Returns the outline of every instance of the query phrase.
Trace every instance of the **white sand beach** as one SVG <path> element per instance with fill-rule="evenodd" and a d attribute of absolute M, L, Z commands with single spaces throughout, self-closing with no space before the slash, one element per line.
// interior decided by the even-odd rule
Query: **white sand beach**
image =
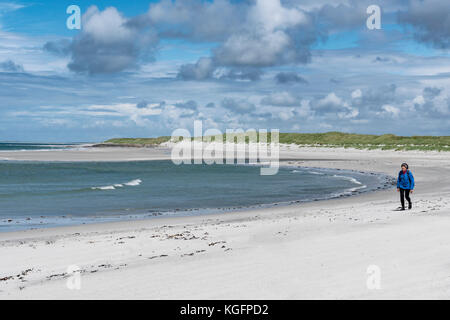
<path fill-rule="evenodd" d="M 414 209 L 409 211 L 393 211 L 400 205 L 396 188 L 339 199 L 212 215 L 152 219 L 0 233 L 0 299 L 321 299 L 411 299 L 450 298 L 450 153 L 426 152 L 398 152 L 394 151 L 283 147 L 279 154 L 285 164 L 312 167 L 324 167 L 386 173 L 395 177 L 403 161 L 409 163 L 416 179 L 416 189 L 413 195 Z M 125 160 L 168 159 L 171 153 L 164 149 L 128 149 L 107 148 L 72 151 L 1 152 L 0 158 L 14 160 L 100 161 Z M 379 287 L 366 286 L 373 266 L 379 271 Z M 79 285 L 76 278 L 66 272 L 71 265 L 80 268 Z"/>

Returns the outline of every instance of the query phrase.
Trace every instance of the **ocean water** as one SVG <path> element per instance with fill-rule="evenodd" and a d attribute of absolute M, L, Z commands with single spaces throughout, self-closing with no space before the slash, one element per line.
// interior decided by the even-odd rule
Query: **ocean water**
<path fill-rule="evenodd" d="M 0 151 L 17 151 L 22 150 L 20 151 L 31 150 L 46 150 L 63 149 L 70 148 L 75 146 L 77 145 L 69 144 L 56 144 L 28 143 L 6 142 L 0 142 Z"/>
<path fill-rule="evenodd" d="M 203 214 L 242 208 L 300 201 L 310 201 L 342 196 L 373 190 L 386 185 L 387 178 L 383 176 L 356 172 L 302 168 L 280 168 L 278 175 L 268 176 L 260 176 L 260 167 L 245 165 L 176 165 L 169 161 L 106 162 L 79 162 L 75 163 L 51 162 L 22 162 L 0 161 L 0 231 L 4 231 L 127 219 L 173 215 Z"/>

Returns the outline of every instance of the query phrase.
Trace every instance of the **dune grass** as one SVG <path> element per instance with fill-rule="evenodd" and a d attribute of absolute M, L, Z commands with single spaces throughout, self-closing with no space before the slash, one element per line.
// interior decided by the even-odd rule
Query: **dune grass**
<path fill-rule="evenodd" d="M 169 141 L 171 137 L 169 136 L 160 136 L 162 137 L 152 138 L 122 138 L 110 139 L 102 143 L 105 144 L 128 145 L 150 146 L 155 145 L 159 145 L 162 143 Z"/>
<path fill-rule="evenodd" d="M 423 150 L 450 151 L 450 136 L 397 136 L 392 134 L 378 135 L 369 135 L 334 132 L 310 134 L 286 133 L 280 133 L 280 143 L 317 146 L 338 147 L 365 149 L 402 150 Z"/>
<path fill-rule="evenodd" d="M 402 150 L 415 150 L 450 151 L 450 136 L 397 136 L 392 134 L 378 135 L 373 135 L 357 134 L 337 132 L 329 132 L 325 133 L 279 133 L 279 142 L 283 144 L 294 144 L 303 146 L 326 147 L 338 147 L 362 149 Z M 111 144 L 136 145 L 146 146 L 151 145 L 158 145 L 170 140 L 169 135 L 156 138 L 130 138 L 112 139 L 104 142 Z M 238 137 L 244 138 L 247 143 L 249 140 L 248 136 L 242 137 L 243 134 L 235 134 L 232 140 L 239 141 Z M 218 141 L 226 141 L 226 134 L 220 136 L 216 136 L 213 140 Z M 271 142 L 271 136 L 269 132 L 267 140 Z"/>

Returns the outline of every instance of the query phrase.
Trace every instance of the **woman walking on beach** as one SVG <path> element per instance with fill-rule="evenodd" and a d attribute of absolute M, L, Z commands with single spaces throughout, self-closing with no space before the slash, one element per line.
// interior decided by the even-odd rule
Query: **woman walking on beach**
<path fill-rule="evenodd" d="M 410 193 L 413 193 L 414 185 L 415 187 L 414 178 L 412 174 L 408 169 L 409 169 L 409 167 L 407 163 L 403 163 L 401 166 L 401 170 L 398 175 L 397 186 L 397 191 L 400 192 L 401 208 L 398 209 L 403 210 L 405 210 L 405 197 L 408 202 L 409 206 L 408 205 L 408 209 L 412 209 L 412 202 L 410 198 Z"/>

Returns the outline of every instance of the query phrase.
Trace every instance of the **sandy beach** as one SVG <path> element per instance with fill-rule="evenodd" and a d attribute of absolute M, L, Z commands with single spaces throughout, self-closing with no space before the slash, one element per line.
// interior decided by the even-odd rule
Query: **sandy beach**
<path fill-rule="evenodd" d="M 284 165 L 346 169 L 383 173 L 396 176 L 402 162 L 409 162 L 417 184 L 413 195 L 414 209 L 409 211 L 393 211 L 400 205 L 395 188 L 338 199 L 211 215 L 152 219 L 0 233 L 0 299 L 322 299 L 413 299 L 450 298 L 450 153 L 440 152 L 360 150 L 333 148 L 303 148 L 284 145 L 279 152 Z M 164 159 L 170 158 L 170 151 L 163 148 L 150 149 L 95 148 L 75 151 L 1 152 L 0 159 L 52 161 L 114 161 Z M 378 286 L 368 286 L 374 267 L 377 271 Z M 80 273 L 70 274 L 76 268 Z"/>

